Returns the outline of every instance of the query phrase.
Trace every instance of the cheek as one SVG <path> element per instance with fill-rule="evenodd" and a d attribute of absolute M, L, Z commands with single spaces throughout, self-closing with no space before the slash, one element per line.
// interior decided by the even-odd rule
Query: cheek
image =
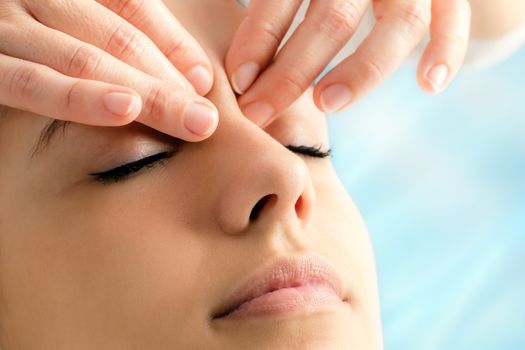
<path fill-rule="evenodd" d="M 328 254 L 338 260 L 339 266 L 346 267 L 345 271 L 348 275 L 348 280 L 352 280 L 354 285 L 359 286 L 356 290 L 356 298 L 365 301 L 369 300 L 371 295 L 375 295 L 377 291 L 375 279 L 376 275 L 373 251 L 366 226 L 358 209 L 350 198 L 342 184 L 333 170 L 327 168 L 322 176 L 318 176 L 314 182 L 317 198 L 314 220 L 314 229 L 317 235 L 318 246 L 326 247 Z"/>
<path fill-rule="evenodd" d="M 200 283 L 195 276 L 199 276 L 200 262 L 205 260 L 205 242 L 176 216 L 177 207 L 163 207 L 157 203 L 147 203 L 155 195 L 137 196 L 135 200 L 126 200 L 126 208 L 109 204 L 99 208 L 87 217 L 72 219 L 71 222 L 90 222 L 92 227 L 86 227 L 76 242 L 88 261 L 86 265 L 95 266 L 95 270 L 90 271 L 87 280 L 96 279 L 105 290 L 104 294 L 124 310 L 114 310 L 120 312 L 134 310 L 140 314 L 142 319 L 154 318 L 161 314 L 171 317 L 178 315 L 189 315 L 195 311 L 195 307 L 184 300 L 191 300 Z M 168 311 L 168 305 L 174 308 Z M 81 268 L 81 263 L 76 267 Z"/>
<path fill-rule="evenodd" d="M 379 344 L 381 340 L 381 321 L 374 255 L 366 226 L 359 212 L 333 170 L 327 170 L 322 177 L 315 177 L 314 184 L 316 191 L 317 201 L 310 231 L 313 237 L 316 250 L 330 258 L 333 263 L 338 266 L 347 290 L 350 303 L 352 307 L 355 325 L 354 329 L 360 329 L 355 335 L 356 339 L 363 338 L 364 348 L 380 348 Z M 378 344 L 372 347 L 371 343 Z"/>
<path fill-rule="evenodd" d="M 206 259 L 205 245 L 201 238 L 179 222 L 170 212 L 177 212 L 177 207 L 163 208 L 155 193 L 142 194 L 133 185 L 134 192 L 78 198 L 47 206 L 30 205 L 22 217 L 14 217 L 9 232 L 18 232 L 1 241 L 2 247 L 13 254 L 0 254 L 3 280 L 7 287 L 6 299 L 20 327 L 34 328 L 35 332 L 52 334 L 65 329 L 81 329 L 98 334 L 123 334 L 144 339 L 166 332 L 165 340 L 174 336 L 173 329 L 189 327 L 192 317 L 202 316 L 204 306 L 187 300 L 201 300 L 198 276 L 202 276 L 203 263 Z M 54 320 L 54 326 L 50 329 L 48 320 Z"/>
<path fill-rule="evenodd" d="M 346 192 L 343 186 L 340 186 L 337 178 L 334 178 L 330 183 L 325 185 L 316 187 L 317 200 L 314 218 L 314 222 L 317 230 L 319 230 L 318 237 L 324 244 L 328 245 L 351 263 L 359 271 L 370 271 L 369 267 L 373 260 L 370 242 L 366 226 L 358 210 Z"/>

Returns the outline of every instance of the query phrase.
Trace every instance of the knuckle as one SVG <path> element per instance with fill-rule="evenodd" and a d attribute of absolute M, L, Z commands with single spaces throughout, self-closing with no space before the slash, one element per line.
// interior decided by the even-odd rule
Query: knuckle
<path fill-rule="evenodd" d="M 303 71 L 299 69 L 289 70 L 281 76 L 281 82 L 284 89 L 289 92 L 295 97 L 301 96 L 303 92 L 307 89 L 310 83 L 310 79 Z"/>
<path fill-rule="evenodd" d="M 442 38 L 441 39 L 445 42 L 447 46 L 451 46 L 458 50 L 462 49 L 467 47 L 468 43 L 468 38 L 466 37 L 461 36 L 456 33 L 451 32 L 447 32 L 442 34 Z"/>
<path fill-rule="evenodd" d="M 398 7 L 398 17 L 405 23 L 406 23 L 410 31 L 418 35 L 424 33 L 428 27 L 430 23 L 430 10 L 425 7 L 419 3 L 411 1 L 406 1 L 402 5 Z"/>
<path fill-rule="evenodd" d="M 256 26 L 258 34 L 257 37 L 262 39 L 260 40 L 265 43 L 268 42 L 272 45 L 279 45 L 281 41 L 281 32 L 272 22 L 264 21 L 257 24 Z"/>
<path fill-rule="evenodd" d="M 132 57 L 138 57 L 145 51 L 145 45 L 144 41 L 133 27 L 127 23 L 119 24 L 110 37 L 105 51 L 106 51 L 123 60 L 126 60 Z"/>
<path fill-rule="evenodd" d="M 85 45 L 79 45 L 70 58 L 66 74 L 77 77 L 94 77 L 98 71 L 102 60 L 102 54 L 91 48 Z"/>
<path fill-rule="evenodd" d="M 68 88 L 65 100 L 65 106 L 66 110 L 72 110 L 74 107 L 79 98 L 82 98 L 83 94 L 81 90 L 81 81 L 76 81 Z"/>
<path fill-rule="evenodd" d="M 12 75 L 9 82 L 9 91 L 12 95 L 21 97 L 25 99 L 30 99 L 37 98 L 41 90 L 40 89 L 41 84 L 38 83 L 42 80 L 42 73 L 35 67 L 22 67 L 15 70 Z"/>
<path fill-rule="evenodd" d="M 0 23 L 3 25 L 8 25 L 15 22 L 20 20 L 20 15 L 15 11 L 13 9 L 1 7 L 1 4 L 0 7 Z"/>
<path fill-rule="evenodd" d="M 359 68 L 359 70 L 365 79 L 374 81 L 378 82 L 382 81 L 386 79 L 386 73 L 384 69 L 381 64 L 372 59 L 365 59 Z"/>
<path fill-rule="evenodd" d="M 14 9 L 9 6 L 3 7 L 0 2 L 0 31 L 2 39 L 12 37 L 20 32 L 20 28 L 18 27 L 20 22 L 26 20 L 24 13 Z"/>
<path fill-rule="evenodd" d="M 167 102 L 168 98 L 169 90 L 165 86 L 159 85 L 155 85 L 150 88 L 145 100 L 144 105 L 142 116 L 150 121 L 159 120 L 164 116 L 165 106 Z"/>
<path fill-rule="evenodd" d="M 148 17 L 149 19 L 150 12 L 152 8 L 152 0 L 114 0 L 113 8 L 116 13 L 123 18 L 134 23 L 138 27 L 145 22 Z"/>
<path fill-rule="evenodd" d="M 354 32 L 360 20 L 361 11 L 357 6 L 354 1 L 343 1 L 342 3 L 332 6 L 327 7 L 324 17 L 325 17 L 321 22 L 320 28 L 331 38 L 335 37 L 346 36 L 350 33 Z"/>
<path fill-rule="evenodd" d="M 171 40 L 170 44 L 167 48 L 163 53 L 169 60 L 173 61 L 180 57 L 184 56 L 188 52 L 189 46 L 189 40 L 187 36 L 181 31 L 179 31 L 173 35 L 172 34 L 173 39 Z"/>

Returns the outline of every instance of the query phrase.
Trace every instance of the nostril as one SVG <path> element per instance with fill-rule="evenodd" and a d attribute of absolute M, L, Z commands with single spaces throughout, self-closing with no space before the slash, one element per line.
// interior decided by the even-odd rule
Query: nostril
<path fill-rule="evenodd" d="M 256 203 L 251 212 L 249 218 L 250 221 L 253 221 L 257 219 L 260 213 L 272 197 L 274 197 L 277 195 L 267 195 L 262 198 Z"/>
<path fill-rule="evenodd" d="M 304 203 L 303 202 L 303 196 L 300 196 L 296 202 L 295 205 L 295 210 L 298 215 L 302 215 L 301 214 L 303 210 Z"/>

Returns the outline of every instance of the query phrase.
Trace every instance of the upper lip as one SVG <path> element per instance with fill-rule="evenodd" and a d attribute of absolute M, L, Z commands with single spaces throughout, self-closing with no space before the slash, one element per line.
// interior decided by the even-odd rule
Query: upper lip
<path fill-rule="evenodd" d="M 241 304 L 265 294 L 282 288 L 293 287 L 316 283 L 329 285 L 344 302 L 344 297 L 342 281 L 335 268 L 325 259 L 317 255 L 311 254 L 294 257 L 278 257 L 270 261 L 254 271 L 218 308 L 218 311 L 214 313 L 213 319 L 224 317 L 239 307 Z"/>

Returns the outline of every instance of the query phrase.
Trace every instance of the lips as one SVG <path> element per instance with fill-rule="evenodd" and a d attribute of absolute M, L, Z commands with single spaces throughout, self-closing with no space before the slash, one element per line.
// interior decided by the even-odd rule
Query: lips
<path fill-rule="evenodd" d="M 341 303 L 345 301 L 341 279 L 335 269 L 329 262 L 317 255 L 304 255 L 296 257 L 280 257 L 268 262 L 254 272 L 219 306 L 218 311 L 214 313 L 213 319 L 223 319 L 229 316 L 244 313 L 248 310 L 252 313 L 260 313 L 260 309 L 273 309 L 260 304 L 265 302 L 277 304 L 276 295 L 286 296 L 288 301 L 293 297 L 300 300 L 301 304 L 310 303 L 318 306 L 329 301 L 332 305 L 336 302 Z M 291 309 L 280 305 L 273 305 L 278 309 Z M 306 305 L 295 305 L 295 309 Z"/>

